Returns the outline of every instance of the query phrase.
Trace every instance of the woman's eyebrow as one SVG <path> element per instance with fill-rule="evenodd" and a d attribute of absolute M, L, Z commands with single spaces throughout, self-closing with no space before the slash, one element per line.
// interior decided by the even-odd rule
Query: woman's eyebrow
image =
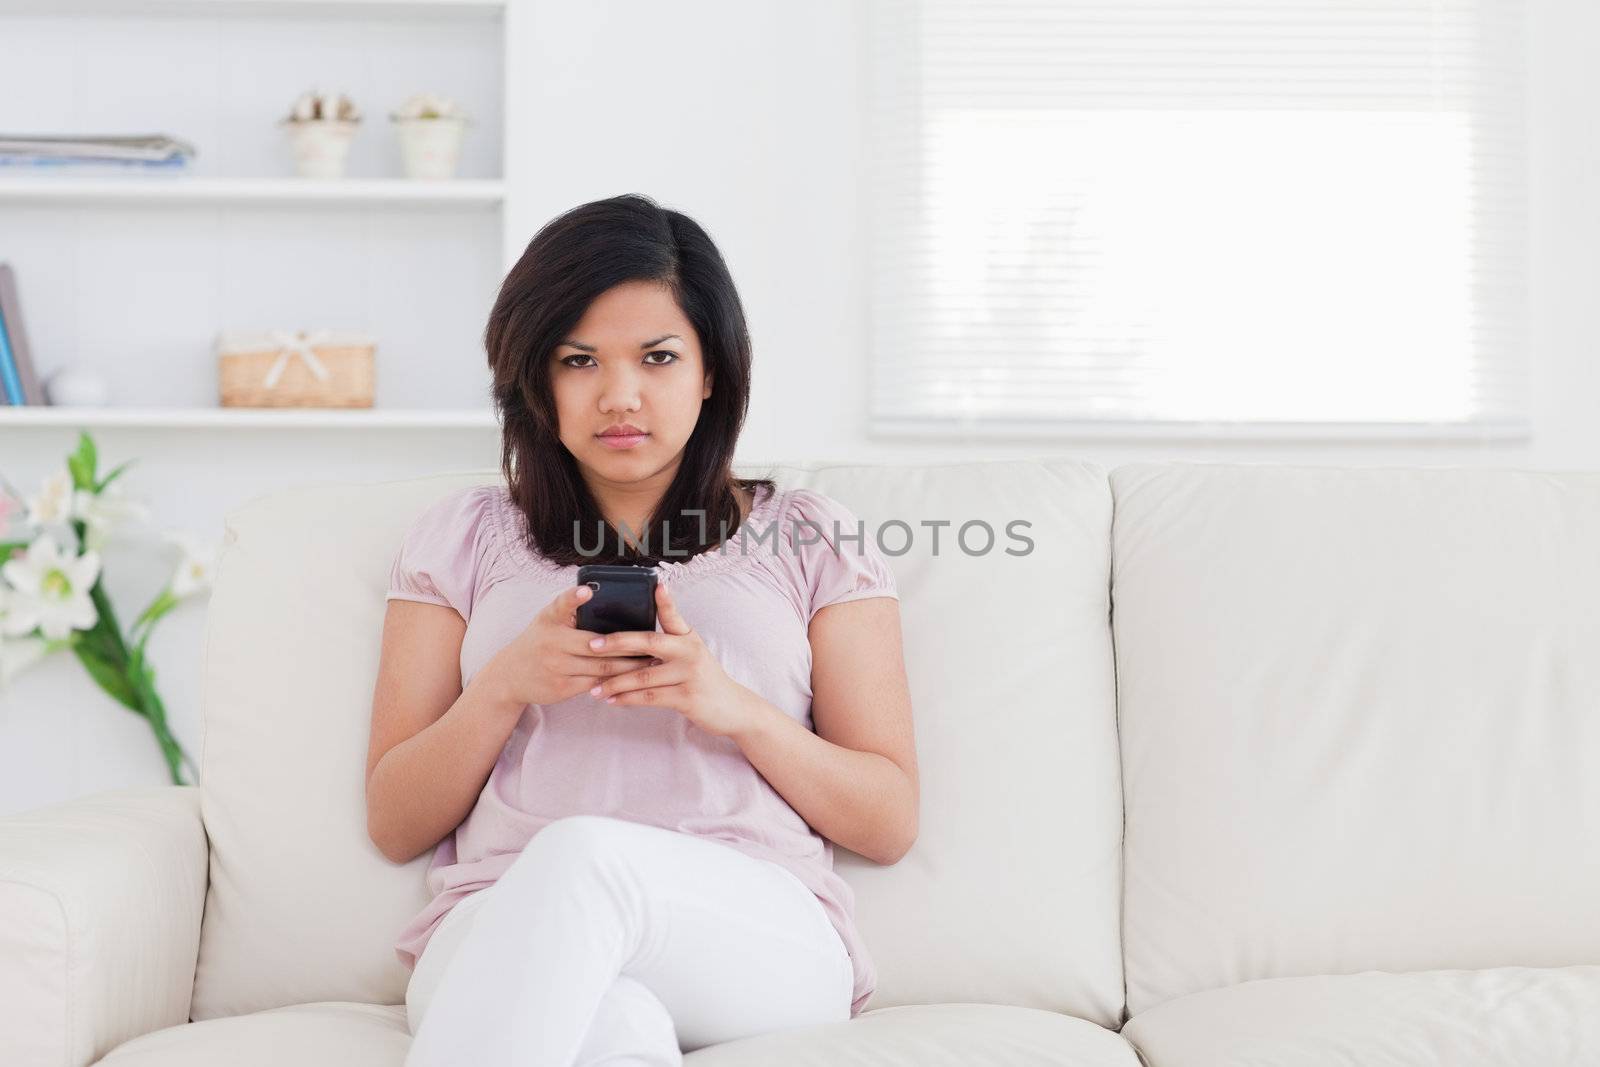
<path fill-rule="evenodd" d="M 570 339 L 561 342 L 562 346 L 574 347 L 583 351 L 592 353 L 598 351 L 597 347 L 574 340 Z M 644 342 L 640 345 L 640 349 L 647 349 L 670 339 L 683 340 L 679 335 L 669 334 L 656 339 Z"/>

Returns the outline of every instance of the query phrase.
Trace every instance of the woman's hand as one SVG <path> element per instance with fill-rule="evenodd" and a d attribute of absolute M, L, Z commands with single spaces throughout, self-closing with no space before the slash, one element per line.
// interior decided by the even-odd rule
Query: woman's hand
<path fill-rule="evenodd" d="M 665 707 L 676 711 L 715 736 L 727 736 L 749 724 L 752 691 L 731 679 L 703 641 L 681 617 L 665 585 L 656 585 L 657 612 L 662 631 L 622 631 L 590 639 L 587 654 L 599 657 L 637 655 L 653 657 L 655 661 L 601 681 L 589 693 L 609 704 Z"/>
<path fill-rule="evenodd" d="M 596 634 L 576 627 L 576 608 L 594 593 L 588 585 L 573 585 L 552 599 L 522 632 L 494 655 L 487 669 L 493 671 L 497 689 L 502 697 L 518 705 L 555 703 L 583 693 L 599 681 L 650 663 L 648 656 L 596 658 L 589 652 L 587 641 Z"/>

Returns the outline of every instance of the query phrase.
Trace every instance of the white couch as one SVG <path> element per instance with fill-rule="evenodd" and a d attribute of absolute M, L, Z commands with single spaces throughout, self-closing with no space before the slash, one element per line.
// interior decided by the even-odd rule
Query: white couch
<path fill-rule="evenodd" d="M 1600 1064 L 1600 473 L 1143 462 L 1114 469 L 1066 461 L 739 467 L 833 494 L 874 526 L 898 518 L 915 528 L 909 553 L 891 557 L 900 587 L 923 787 L 920 840 L 891 868 L 836 851 L 881 977 L 868 1011 L 850 1022 L 739 1041 L 690 1053 L 693 1066 L 1071 1064 L 1080 1067 Z M 387 572 L 403 530 L 420 508 L 457 485 L 499 480 L 487 471 L 380 484 L 314 486 L 261 498 L 232 513 L 207 627 L 201 787 L 117 790 L 0 821 L 0 1061 L 13 1067 L 400 1064 L 409 1041 L 394 936 L 425 900 L 425 856 L 396 867 L 366 838 L 362 774 Z M 959 524 L 977 518 L 996 529 L 995 550 L 968 556 L 952 540 Z M 1026 519 L 1033 551 L 1009 556 L 1006 523 Z M 945 520 L 936 554 L 926 521 Z"/>

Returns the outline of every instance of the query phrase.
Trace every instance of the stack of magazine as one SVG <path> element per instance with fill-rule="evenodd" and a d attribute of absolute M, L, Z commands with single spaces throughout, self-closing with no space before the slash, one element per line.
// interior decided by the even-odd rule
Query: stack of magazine
<path fill-rule="evenodd" d="M 0 397 L 5 403 L 0 406 L 43 405 L 47 402 L 36 376 L 26 335 L 22 321 L 14 272 L 9 264 L 0 262 Z"/>
<path fill-rule="evenodd" d="M 196 151 L 191 144 L 165 135 L 124 136 L 108 135 L 67 135 L 57 136 L 11 135 L 0 133 L 0 169 L 12 168 L 34 170 L 38 168 L 69 170 L 102 168 L 175 171 L 185 170 Z"/>

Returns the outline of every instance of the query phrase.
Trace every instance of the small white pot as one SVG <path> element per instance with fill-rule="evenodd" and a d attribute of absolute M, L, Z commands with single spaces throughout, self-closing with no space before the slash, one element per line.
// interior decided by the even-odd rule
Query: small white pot
<path fill-rule="evenodd" d="M 102 407 L 107 405 L 110 393 L 109 384 L 101 374 L 88 368 L 73 365 L 63 368 L 52 374 L 44 383 L 47 398 L 51 405 L 73 407 Z"/>
<path fill-rule="evenodd" d="M 343 178 L 351 141 L 359 127 L 359 122 L 350 120 L 284 121 L 289 132 L 296 171 L 299 176 L 310 178 Z"/>
<path fill-rule="evenodd" d="M 466 127 L 470 124 L 469 120 L 458 118 L 428 118 L 424 119 L 394 119 L 406 176 L 413 179 L 436 180 L 453 178 L 456 174 Z"/>

